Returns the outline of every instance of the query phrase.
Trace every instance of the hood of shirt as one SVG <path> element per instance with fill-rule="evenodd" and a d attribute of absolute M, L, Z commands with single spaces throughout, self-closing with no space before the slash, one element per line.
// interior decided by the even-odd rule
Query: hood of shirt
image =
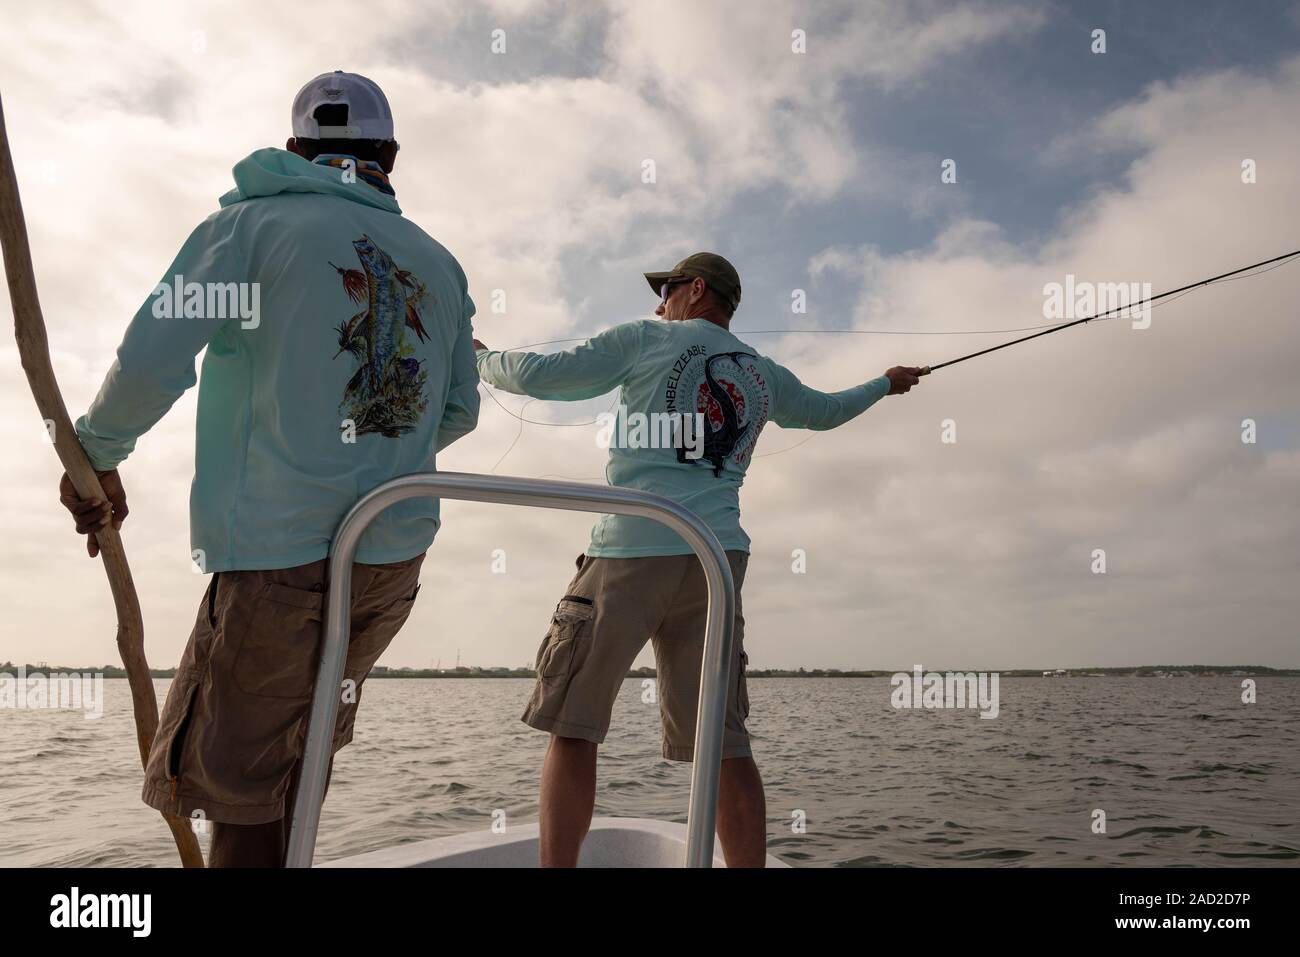
<path fill-rule="evenodd" d="M 264 148 L 255 151 L 235 165 L 232 170 L 235 187 L 219 198 L 220 206 L 224 208 L 247 200 L 289 193 L 313 193 L 331 195 L 364 205 L 400 214 L 401 210 L 395 198 L 379 191 L 358 177 L 355 182 L 344 182 L 337 168 L 315 164 L 296 154 L 278 148 Z"/>

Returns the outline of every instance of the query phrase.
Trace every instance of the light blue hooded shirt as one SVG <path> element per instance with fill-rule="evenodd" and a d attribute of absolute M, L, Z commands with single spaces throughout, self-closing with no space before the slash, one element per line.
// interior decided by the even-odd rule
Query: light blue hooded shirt
<path fill-rule="evenodd" d="M 509 392 L 550 400 L 582 400 L 619 388 L 618 410 L 604 425 L 609 451 L 606 473 L 608 484 L 662 494 L 692 510 L 707 523 L 725 549 L 749 552 L 750 539 L 740 524 L 739 493 L 763 428 L 769 420 L 784 428 L 823 430 L 835 428 L 857 417 L 891 390 L 889 378 L 881 376 L 837 393 L 824 393 L 803 384 L 793 372 L 761 354 L 726 329 L 702 318 L 683 321 L 639 320 L 615 326 L 571 350 L 549 354 L 479 350 L 476 357 L 482 381 Z M 628 558 L 691 553 L 691 549 L 675 531 L 647 518 L 605 514 L 593 528 L 586 555 Z M 686 421 L 700 421 L 698 432 L 685 428 Z"/>
<path fill-rule="evenodd" d="M 205 572 L 292 567 L 325 558 L 337 523 L 362 494 L 393 477 L 436 468 L 436 453 L 476 427 L 479 405 L 471 323 L 474 308 L 461 267 L 448 251 L 402 215 L 398 202 L 355 176 L 278 149 L 261 149 L 234 166 L 235 188 L 220 198 L 221 209 L 194 229 L 160 283 L 132 320 L 98 395 L 75 429 L 92 463 L 99 471 L 117 467 L 184 391 L 196 383 L 195 358 L 206 346 L 199 383 L 195 472 L 191 492 L 191 544 L 195 563 Z M 389 508 L 366 530 L 356 560 L 371 565 L 405 560 L 428 550 L 439 527 L 438 501 L 418 498 Z M 126 484 L 144 489 L 143 475 Z"/>

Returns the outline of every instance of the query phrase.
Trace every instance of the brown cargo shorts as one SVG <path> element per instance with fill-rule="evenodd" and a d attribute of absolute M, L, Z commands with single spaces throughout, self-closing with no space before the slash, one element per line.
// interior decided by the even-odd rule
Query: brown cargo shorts
<path fill-rule="evenodd" d="M 707 606 L 707 590 L 703 570 L 696 555 L 629 558 L 577 557 L 578 570 L 555 611 L 536 658 L 537 680 L 522 720 L 533 728 L 600 744 L 607 734 L 614 702 L 630 667 L 648 639 L 653 641 L 662 732 L 662 755 L 669 760 L 692 761 Z M 745 722 L 749 714 L 741 591 L 748 560 L 746 551 L 727 551 L 735 585 L 736 601 L 731 679 L 727 699 L 722 759 L 752 755 Z"/>
<path fill-rule="evenodd" d="M 304 751 L 309 712 L 319 660 L 328 573 L 327 559 L 306 565 L 278 570 L 220 572 L 213 575 L 164 706 L 146 769 L 142 800 L 161 811 L 228 824 L 263 824 L 286 817 L 286 798 Z M 418 577 L 424 554 L 395 564 L 353 566 L 351 634 L 344 674 L 344 689 L 332 743 L 335 752 L 350 742 L 364 679 L 410 615 L 419 586 Z"/>

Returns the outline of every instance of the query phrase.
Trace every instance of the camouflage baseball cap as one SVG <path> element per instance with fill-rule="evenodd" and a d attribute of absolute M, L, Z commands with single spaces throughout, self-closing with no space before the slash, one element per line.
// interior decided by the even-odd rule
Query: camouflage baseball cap
<path fill-rule="evenodd" d="M 707 286 L 717 292 L 735 308 L 741 302 L 741 283 L 736 269 L 722 256 L 707 252 L 700 252 L 687 257 L 669 271 L 649 272 L 644 274 L 652 290 L 660 296 L 663 284 L 670 281 L 697 278 L 703 279 Z"/>

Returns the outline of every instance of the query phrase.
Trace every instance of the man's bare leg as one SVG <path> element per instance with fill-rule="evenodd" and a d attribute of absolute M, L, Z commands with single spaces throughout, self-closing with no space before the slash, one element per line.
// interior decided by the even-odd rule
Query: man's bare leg
<path fill-rule="evenodd" d="M 728 868 L 753 867 L 764 867 L 766 855 L 766 824 L 765 795 L 760 774 L 751 756 L 722 760 L 717 811 L 717 832 L 721 842 Z"/>
<path fill-rule="evenodd" d="M 596 782 L 597 743 L 552 734 L 544 762 L 541 779 L 539 805 L 539 859 L 541 867 L 576 867 L 582 843 L 589 829 L 593 813 Z"/>

